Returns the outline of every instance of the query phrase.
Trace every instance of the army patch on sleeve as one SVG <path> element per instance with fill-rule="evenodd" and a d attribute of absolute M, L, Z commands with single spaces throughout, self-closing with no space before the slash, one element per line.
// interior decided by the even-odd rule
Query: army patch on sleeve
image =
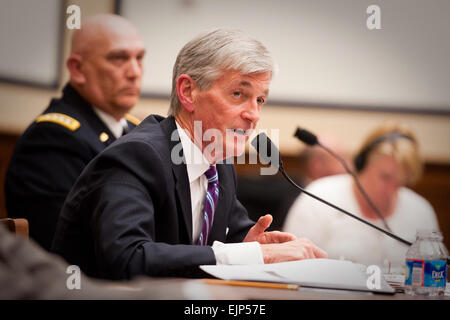
<path fill-rule="evenodd" d="M 38 123 L 43 122 L 52 122 L 63 126 L 67 128 L 72 131 L 73 131 L 77 130 L 80 126 L 80 122 L 73 118 L 64 114 L 58 113 L 49 113 L 41 115 L 36 119 L 37 124 Z"/>

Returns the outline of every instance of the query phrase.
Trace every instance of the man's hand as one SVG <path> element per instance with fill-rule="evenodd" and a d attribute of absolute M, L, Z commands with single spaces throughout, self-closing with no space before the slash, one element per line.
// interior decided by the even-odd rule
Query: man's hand
<path fill-rule="evenodd" d="M 264 231 L 269 227 L 273 220 L 273 218 L 269 213 L 267 215 L 260 217 L 256 224 L 250 229 L 243 241 L 246 242 L 256 241 L 261 244 L 282 243 L 295 240 L 296 238 L 295 236 L 289 233 L 281 232 L 277 231 L 267 232 Z"/>
<path fill-rule="evenodd" d="M 305 238 L 301 238 L 297 239 L 293 234 L 278 231 L 268 232 L 264 231 L 269 227 L 273 220 L 271 215 L 267 214 L 267 215 L 260 217 L 257 223 L 250 229 L 245 238 L 244 242 L 256 241 L 260 243 L 264 261 L 264 263 L 272 263 L 315 258 L 326 258 L 328 257 L 327 253 L 315 245 L 309 240 Z"/>
<path fill-rule="evenodd" d="M 305 238 L 299 238 L 295 240 L 283 243 L 267 244 L 262 244 L 261 247 L 263 255 L 264 263 L 273 263 L 297 260 L 309 259 L 318 258 L 326 258 L 328 257 L 327 253 L 318 247 L 314 245 L 311 241 Z"/>

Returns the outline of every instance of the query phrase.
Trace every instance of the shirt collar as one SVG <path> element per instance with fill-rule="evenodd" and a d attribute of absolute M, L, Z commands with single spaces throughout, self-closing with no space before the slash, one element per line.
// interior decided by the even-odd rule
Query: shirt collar
<path fill-rule="evenodd" d="M 180 138 L 182 144 L 184 156 L 186 162 L 187 170 L 189 181 L 191 183 L 203 175 L 209 168 L 211 166 L 205 157 L 200 149 L 191 139 L 186 131 L 175 121 Z"/>
<path fill-rule="evenodd" d="M 118 121 L 111 115 L 96 107 L 93 108 L 93 109 L 99 117 L 113 134 L 117 140 L 121 135 L 122 137 L 123 129 L 128 127 L 128 124 L 125 118 L 122 118 Z"/>

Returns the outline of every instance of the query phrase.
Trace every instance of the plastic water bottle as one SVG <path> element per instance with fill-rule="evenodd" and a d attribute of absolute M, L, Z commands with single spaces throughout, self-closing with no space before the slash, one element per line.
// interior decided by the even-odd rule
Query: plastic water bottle
<path fill-rule="evenodd" d="M 406 257 L 407 277 L 405 281 L 405 293 L 412 295 L 439 296 L 444 295 L 447 277 L 447 260 L 448 254 L 447 250 L 442 242 L 443 237 L 440 232 L 427 230 L 418 230 L 416 236 L 416 240 L 411 246 L 406 253 Z"/>

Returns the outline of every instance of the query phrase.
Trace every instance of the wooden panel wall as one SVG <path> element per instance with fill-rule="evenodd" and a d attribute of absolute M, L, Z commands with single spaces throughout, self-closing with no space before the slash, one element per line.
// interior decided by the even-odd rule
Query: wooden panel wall
<path fill-rule="evenodd" d="M 4 133 L 0 133 L 0 218 L 5 218 L 7 215 L 5 205 L 5 199 L 4 184 L 6 171 L 18 137 L 17 135 L 8 134 Z"/>

